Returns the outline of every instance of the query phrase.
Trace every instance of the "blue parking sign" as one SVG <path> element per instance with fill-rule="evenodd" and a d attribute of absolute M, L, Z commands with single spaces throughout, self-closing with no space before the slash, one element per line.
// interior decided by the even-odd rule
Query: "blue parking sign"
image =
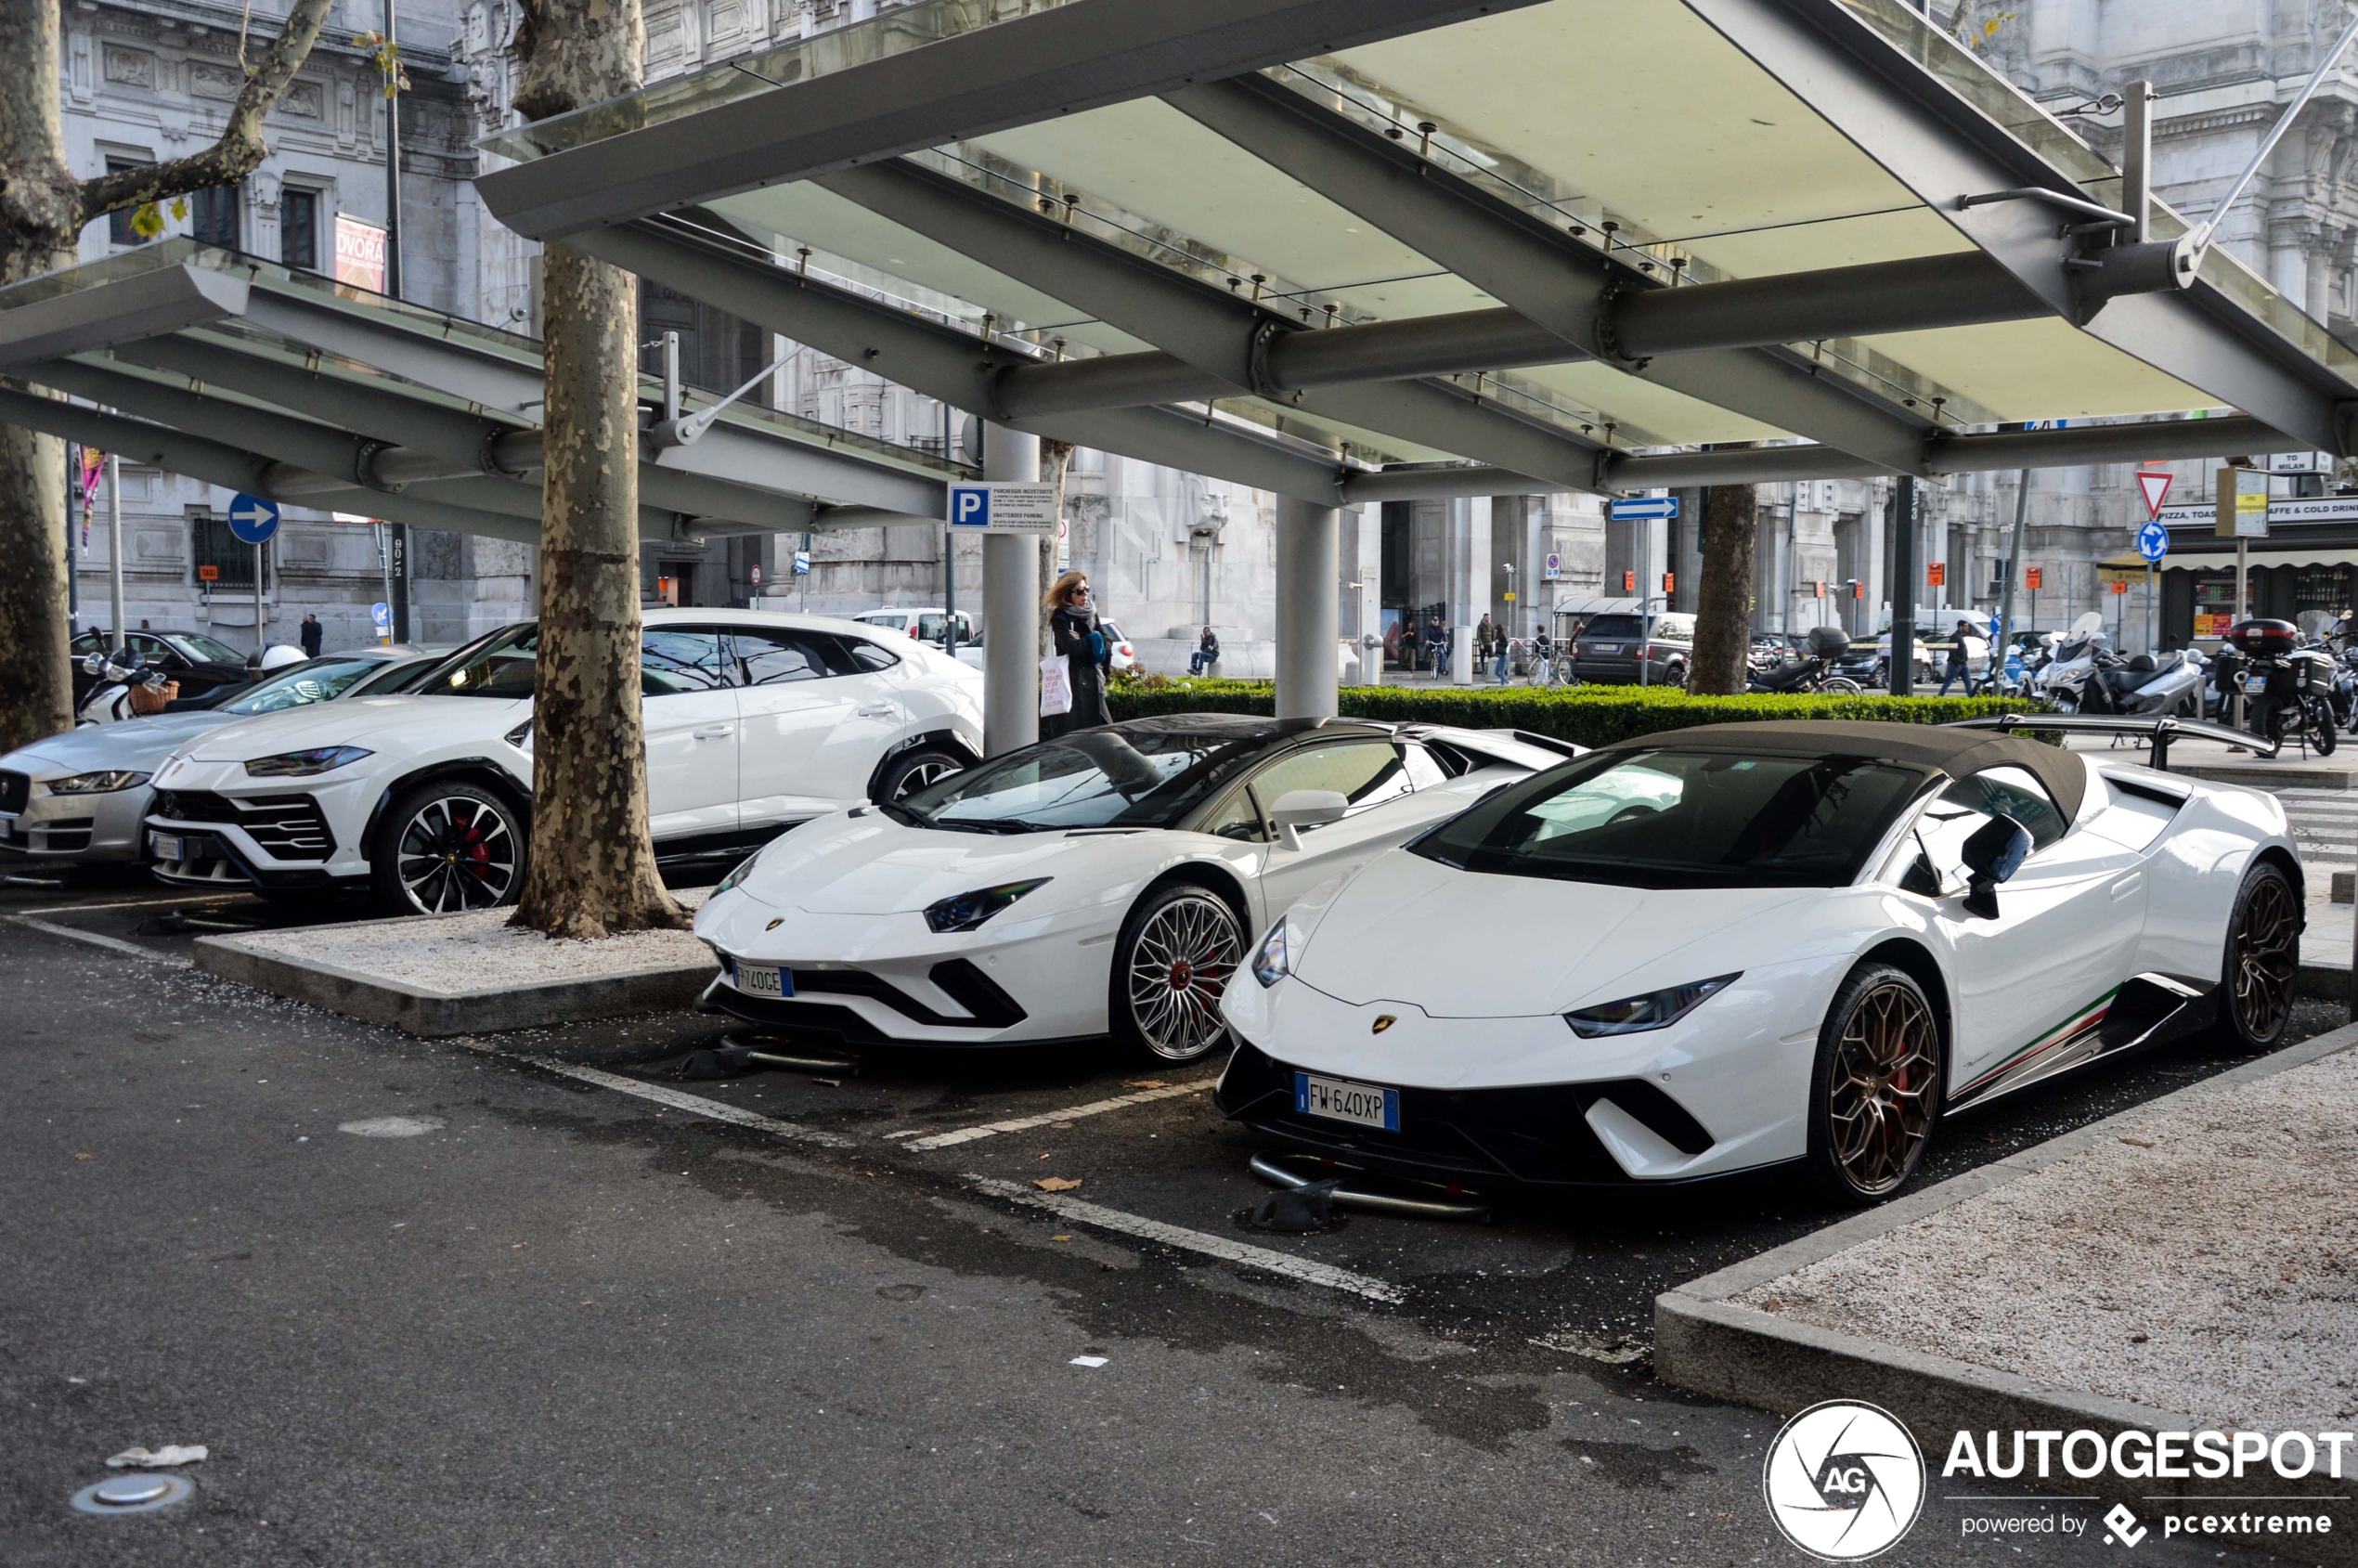
<path fill-rule="evenodd" d="M 991 522 L 991 492 L 988 486 L 953 484 L 949 488 L 950 516 L 950 525 L 988 529 Z"/>

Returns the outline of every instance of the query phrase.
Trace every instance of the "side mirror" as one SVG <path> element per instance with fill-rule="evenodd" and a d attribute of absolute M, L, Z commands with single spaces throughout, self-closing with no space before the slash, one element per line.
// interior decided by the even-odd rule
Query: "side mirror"
<path fill-rule="evenodd" d="M 1281 847 L 1290 850 L 1300 850 L 1299 829 L 1340 821 L 1348 811 L 1348 798 L 1338 791 L 1298 788 L 1278 797 L 1269 815 L 1278 831 Z"/>
<path fill-rule="evenodd" d="M 2034 847 L 2030 833 L 2015 820 L 2002 813 L 1971 835 L 1961 849 L 1961 858 L 1970 875 L 1963 906 L 1968 914 L 1983 918 L 1998 918 L 1999 913 L 1995 888 L 2016 873 Z"/>

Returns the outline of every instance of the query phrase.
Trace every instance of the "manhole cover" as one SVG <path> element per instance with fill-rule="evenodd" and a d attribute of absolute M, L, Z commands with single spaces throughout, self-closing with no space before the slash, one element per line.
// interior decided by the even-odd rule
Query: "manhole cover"
<path fill-rule="evenodd" d="M 443 1129 L 447 1124 L 443 1119 L 432 1117 L 387 1116 L 352 1121 L 338 1124 L 338 1132 L 359 1136 L 385 1138 L 414 1137 Z"/>
<path fill-rule="evenodd" d="M 182 1476 L 168 1474 L 136 1474 L 112 1477 L 78 1491 L 70 1501 L 76 1510 L 96 1514 L 115 1514 L 150 1511 L 176 1504 L 193 1494 L 193 1484 Z"/>

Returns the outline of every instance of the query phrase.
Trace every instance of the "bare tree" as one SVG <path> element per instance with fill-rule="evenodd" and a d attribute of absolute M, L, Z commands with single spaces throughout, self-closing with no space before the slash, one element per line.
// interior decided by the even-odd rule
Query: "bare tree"
<path fill-rule="evenodd" d="M 1065 518 L 1066 483 L 1075 448 L 1072 444 L 1043 436 L 1040 441 L 1040 466 L 1042 481 L 1055 486 L 1054 513 L 1061 520 Z M 1052 534 L 1039 540 L 1039 580 L 1043 591 L 1056 581 L 1059 537 Z M 1044 659 L 1056 652 L 1048 615 L 1043 611 L 1038 617 L 1038 655 Z"/>
<path fill-rule="evenodd" d="M 182 158 L 76 180 L 66 161 L 59 97 L 61 11 L 52 0 L 6 0 L 0 4 L 0 286 L 72 265 L 83 227 L 117 211 L 136 210 L 140 232 L 151 235 L 162 228 L 157 204 L 205 188 L 233 184 L 256 168 L 267 152 L 263 123 L 316 43 L 333 0 L 296 0 L 280 32 L 251 66 L 219 139 L 210 148 Z M 72 724 L 64 542 L 65 471 L 62 443 L 24 430 L 0 426 L 0 752 L 29 743 Z"/>
<path fill-rule="evenodd" d="M 1700 538 L 1702 561 L 1693 649 L 1690 663 L 1690 690 L 1698 693 L 1736 694 L 1746 690 L 1757 525 L 1757 490 L 1753 485 L 1711 486 L 1705 501 Z"/>
<path fill-rule="evenodd" d="M 638 463 L 640 455 L 637 291 L 632 275 L 552 241 L 544 257 L 545 445 L 534 720 L 535 798 L 527 870 L 514 924 L 555 936 L 595 939 L 619 930 L 678 927 L 687 921 L 658 878 L 650 834 L 641 702 Z M 520 111 L 536 121 L 628 93 L 639 87 L 645 32 L 639 0 L 526 0 L 516 45 L 525 63 L 515 102 Z"/>

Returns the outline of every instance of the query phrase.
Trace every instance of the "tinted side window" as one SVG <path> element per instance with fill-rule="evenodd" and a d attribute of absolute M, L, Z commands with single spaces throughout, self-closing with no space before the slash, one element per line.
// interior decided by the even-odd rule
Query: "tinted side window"
<path fill-rule="evenodd" d="M 899 655 L 879 644 L 862 638 L 843 638 L 836 641 L 841 651 L 840 656 L 849 663 L 850 669 L 862 672 L 875 672 L 887 669 L 900 662 Z"/>
<path fill-rule="evenodd" d="M 1316 746 L 1290 755 L 1269 765 L 1252 779 L 1250 787 L 1264 816 L 1283 796 L 1297 789 L 1331 790 L 1344 795 L 1353 813 L 1410 793 L 1410 778 L 1394 745 L 1385 742 L 1359 742 Z"/>
<path fill-rule="evenodd" d="M 830 640 L 790 631 L 738 629 L 731 631 L 734 657 L 739 666 L 743 683 L 749 686 L 771 685 L 821 679 L 832 674 L 826 644 Z"/>
<path fill-rule="evenodd" d="M 642 695 L 650 696 L 719 689 L 731 683 L 722 656 L 719 632 L 713 628 L 658 627 L 642 631 L 641 671 Z"/>

